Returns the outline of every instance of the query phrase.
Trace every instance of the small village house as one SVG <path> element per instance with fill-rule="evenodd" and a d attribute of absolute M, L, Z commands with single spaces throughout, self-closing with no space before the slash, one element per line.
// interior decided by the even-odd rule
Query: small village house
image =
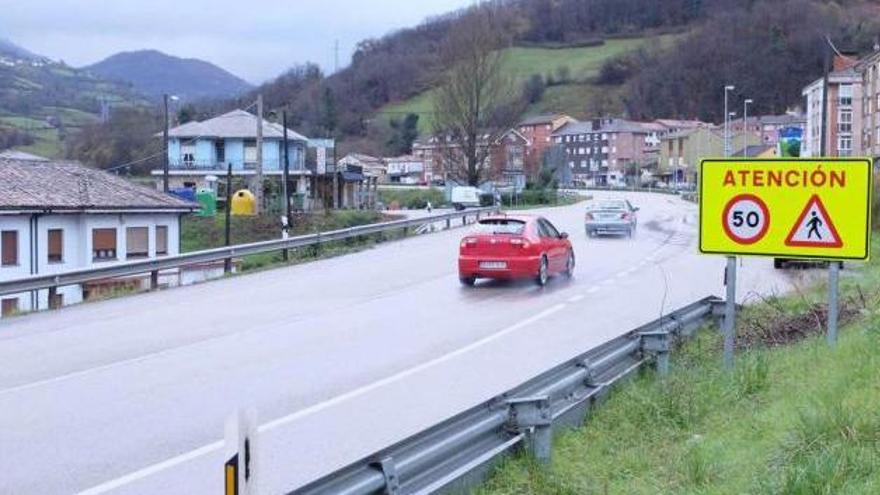
<path fill-rule="evenodd" d="M 518 188 L 524 187 L 526 183 L 525 157 L 530 141 L 516 129 L 511 129 L 490 144 L 488 136 L 483 136 L 478 144 L 481 154 L 485 154 L 485 159 L 478 165 L 483 179 L 494 182 L 499 187 L 511 186 Z M 448 138 L 433 135 L 416 141 L 413 145 L 413 155 L 423 161 L 425 169 L 425 181 L 432 184 L 436 181 L 460 180 L 464 178 L 454 176 L 462 171 L 462 164 L 465 160 L 457 144 Z"/>
<path fill-rule="evenodd" d="M 139 186 L 119 177 L 75 163 L 44 160 L 0 159 L 0 280 L 11 280 L 39 274 L 49 274 L 117 263 L 179 254 L 180 216 L 193 212 L 199 206 L 147 187 Z M 140 284 L 141 280 L 116 280 L 60 288 L 50 301 L 48 290 L 2 296 L 2 315 L 7 316 L 18 312 L 33 311 L 80 302 L 92 293 L 123 284 L 127 287 Z"/>
<path fill-rule="evenodd" d="M 209 185 L 208 178 L 225 175 L 231 163 L 233 177 L 245 179 L 247 184 L 255 177 L 257 163 L 257 116 L 242 110 L 234 110 L 227 113 L 207 120 L 189 122 L 170 129 L 168 144 L 169 181 L 171 188 L 188 187 L 204 187 Z M 286 152 L 289 160 L 290 186 L 291 194 L 309 195 L 313 172 L 306 168 L 306 158 L 308 138 L 288 128 L 288 144 Z M 263 120 L 262 125 L 263 142 L 262 149 L 263 174 L 265 179 L 274 180 L 281 184 L 284 164 L 283 133 L 282 125 Z M 161 189 L 163 169 L 152 170 L 152 176 L 156 178 L 157 186 Z"/>
<path fill-rule="evenodd" d="M 419 184 L 426 183 L 425 174 L 425 161 L 412 155 L 405 155 L 403 156 L 386 158 L 384 159 L 387 169 L 387 174 L 388 182 L 394 184 Z"/>

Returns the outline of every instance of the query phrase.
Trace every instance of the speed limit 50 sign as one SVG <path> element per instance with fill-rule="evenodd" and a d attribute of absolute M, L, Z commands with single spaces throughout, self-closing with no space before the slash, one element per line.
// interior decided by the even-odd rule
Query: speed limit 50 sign
<path fill-rule="evenodd" d="M 700 175 L 700 249 L 702 253 L 737 255 L 757 255 L 800 258 L 833 259 L 868 259 L 870 249 L 872 176 L 872 165 L 869 159 L 714 159 L 702 161 Z"/>

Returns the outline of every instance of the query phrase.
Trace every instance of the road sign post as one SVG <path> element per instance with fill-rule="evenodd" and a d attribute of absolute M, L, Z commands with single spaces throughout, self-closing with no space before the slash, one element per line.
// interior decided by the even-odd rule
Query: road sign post
<path fill-rule="evenodd" d="M 733 363 L 736 325 L 736 256 L 728 256 L 725 274 L 726 293 L 724 318 L 723 325 L 723 361 L 725 368 L 733 368 Z"/>
<path fill-rule="evenodd" d="M 724 360 L 726 365 L 732 363 L 733 357 L 736 281 L 735 255 L 828 260 L 831 267 L 829 273 L 828 343 L 833 344 L 837 337 L 838 293 L 839 262 L 843 260 L 868 260 L 870 249 L 873 166 L 870 159 L 856 158 L 826 158 L 804 159 L 780 158 L 776 159 L 710 159 L 702 161 L 700 169 L 700 209 L 699 250 L 705 254 L 720 254 L 729 256 L 726 275 L 728 305 L 725 312 L 724 335 Z"/>
<path fill-rule="evenodd" d="M 256 452 L 257 423 L 255 410 L 249 409 L 245 411 L 238 410 L 226 420 L 225 435 L 224 487 L 224 495 L 256 495 L 258 491 L 257 463 Z"/>

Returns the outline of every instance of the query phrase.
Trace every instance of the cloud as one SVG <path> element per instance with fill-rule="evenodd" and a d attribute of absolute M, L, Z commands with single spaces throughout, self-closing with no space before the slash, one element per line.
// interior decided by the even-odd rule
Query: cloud
<path fill-rule="evenodd" d="M 245 2 L 228 0 L 128 0 L 124 1 L 92 0 L 65 1 L 51 0 L 0 0 L 0 35 L 34 52 L 78 66 L 90 64 L 117 52 L 153 48 L 176 56 L 200 58 L 217 64 L 252 82 L 261 82 L 277 75 L 295 64 L 310 61 L 318 63 L 327 70 L 332 70 L 334 61 L 334 42 L 339 39 L 341 64 L 347 63 L 357 43 L 364 38 L 377 37 L 396 29 L 413 26 L 430 16 L 444 13 L 471 4 L 471 0 L 391 0 L 367 1 L 345 0 L 250 0 Z"/>

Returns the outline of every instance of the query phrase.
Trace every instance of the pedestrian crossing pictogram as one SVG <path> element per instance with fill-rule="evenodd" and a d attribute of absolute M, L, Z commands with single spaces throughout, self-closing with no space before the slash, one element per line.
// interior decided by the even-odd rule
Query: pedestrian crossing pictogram
<path fill-rule="evenodd" d="M 819 195 L 813 195 L 796 221 L 786 239 L 786 245 L 800 247 L 843 247 L 843 242 L 832 220 Z"/>

